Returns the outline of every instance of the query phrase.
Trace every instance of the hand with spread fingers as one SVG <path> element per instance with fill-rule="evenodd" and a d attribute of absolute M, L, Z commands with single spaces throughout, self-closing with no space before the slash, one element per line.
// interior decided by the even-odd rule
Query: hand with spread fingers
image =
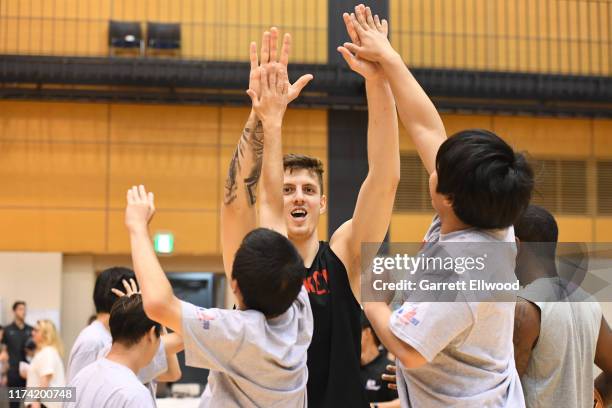
<path fill-rule="evenodd" d="M 388 39 L 388 22 L 384 19 L 381 21 L 377 14 L 373 16 L 370 8 L 361 4 L 355 7 L 355 12 L 349 15 L 345 13 L 344 19 L 351 38 L 352 43 L 344 43 L 344 47 L 351 53 L 358 58 L 374 62 L 381 62 L 381 60 L 390 56 L 396 54 Z M 348 27 L 352 25 L 352 30 Z"/>
<path fill-rule="evenodd" d="M 129 297 L 135 294 L 139 294 L 140 292 L 138 287 L 134 279 L 130 278 L 129 282 L 123 278 L 122 283 L 125 289 L 125 292 L 122 291 L 118 289 L 114 288 L 111 289 L 112 293 L 113 293 L 119 297 L 127 296 Z"/>
<path fill-rule="evenodd" d="M 289 84 L 286 70 L 282 64 L 276 64 L 265 67 L 259 67 L 261 91 L 259 95 L 251 89 L 246 91 L 251 98 L 254 110 L 262 122 L 264 128 L 271 126 L 281 126 L 283 117 L 289 101 L 288 94 Z"/>
<path fill-rule="evenodd" d="M 125 215 L 125 222 L 128 230 L 132 231 L 144 228 L 147 229 L 149 223 L 155 213 L 154 196 L 152 192 L 147 192 L 144 186 L 140 185 L 141 186 L 134 186 L 127 191 L 127 205 Z"/>
<path fill-rule="evenodd" d="M 259 95 L 261 91 L 260 66 L 267 69 L 273 67 L 287 71 L 291 49 L 291 36 L 288 32 L 284 35 L 279 57 L 277 56 L 278 30 L 276 27 L 272 27 L 269 31 L 265 31 L 262 36 L 260 54 L 261 60 L 258 59 L 257 50 L 257 46 L 255 42 L 251 42 L 250 47 L 250 69 L 249 89 Z M 298 97 L 302 90 L 314 77 L 310 74 L 306 74 L 297 79 L 293 84 L 289 84 L 288 89 L 288 102 L 292 101 Z"/>

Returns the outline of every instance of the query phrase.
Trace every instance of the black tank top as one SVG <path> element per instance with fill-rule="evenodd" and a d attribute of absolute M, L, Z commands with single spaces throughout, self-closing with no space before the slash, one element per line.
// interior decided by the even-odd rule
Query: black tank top
<path fill-rule="evenodd" d="M 331 249 L 328 243 L 321 241 L 318 252 L 310 268 L 308 268 L 304 285 L 309 294 L 314 321 L 314 329 L 312 341 L 309 349 L 307 362 L 309 373 L 307 386 L 308 404 L 309 408 L 360 408 L 369 406 L 360 379 L 361 328 L 360 323 L 360 307 L 351 290 L 346 269 L 340 260 Z"/>

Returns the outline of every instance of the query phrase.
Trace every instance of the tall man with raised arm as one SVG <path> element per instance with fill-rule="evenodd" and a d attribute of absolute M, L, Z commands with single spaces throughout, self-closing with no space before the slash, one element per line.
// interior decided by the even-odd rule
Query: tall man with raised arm
<path fill-rule="evenodd" d="M 353 216 L 334 232 L 329 242 L 319 242 L 317 228 L 320 215 L 326 211 L 326 197 L 323 193 L 322 163 L 317 159 L 301 155 L 289 155 L 284 157 L 284 214 L 288 236 L 303 258 L 307 273 L 304 285 L 308 291 L 314 319 L 314 330 L 312 342 L 308 352 L 308 407 L 368 407 L 360 382 L 360 300 L 361 242 L 382 242 L 389 226 L 400 171 L 397 117 L 392 93 L 379 65 L 353 56 L 344 49 L 338 48 L 351 68 L 365 78 L 369 112 L 368 131 L 368 156 L 369 172 L 361 187 Z M 254 227 L 256 197 L 254 193 L 262 165 L 264 135 L 256 114 L 251 112 L 229 169 L 222 209 L 222 239 L 225 270 L 230 271 L 234 255 L 245 233 Z M 280 66 L 286 70 L 292 38 L 286 33 L 277 62 L 277 30 L 273 27 L 270 32 L 265 32 L 262 39 L 260 60 L 258 61 L 255 44 L 251 44 L 251 72 L 249 88 L 256 91 L 260 86 L 256 72 L 258 66 Z M 294 100 L 311 77 L 305 75 L 289 87 L 289 100 Z"/>

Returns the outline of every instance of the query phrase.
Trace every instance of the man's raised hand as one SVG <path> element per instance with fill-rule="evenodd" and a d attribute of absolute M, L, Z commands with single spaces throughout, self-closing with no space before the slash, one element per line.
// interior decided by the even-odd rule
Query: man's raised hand
<path fill-rule="evenodd" d="M 155 212 L 154 200 L 154 196 L 152 192 L 148 193 L 143 185 L 138 186 L 134 186 L 127 191 L 127 205 L 125 215 L 125 222 L 129 231 L 135 231 L 142 228 L 146 229 Z"/>
<path fill-rule="evenodd" d="M 251 89 L 247 90 L 247 94 L 251 97 L 254 111 L 260 119 L 264 127 L 269 126 L 280 126 L 289 101 L 288 94 L 289 84 L 286 70 L 282 64 L 268 66 L 268 68 L 262 67 L 259 68 L 260 75 L 261 91 L 259 95 Z"/>
<path fill-rule="evenodd" d="M 284 35 L 279 57 L 277 56 L 278 30 L 275 26 L 268 31 L 264 32 L 262 36 L 260 56 L 260 61 L 257 54 L 257 46 L 255 42 L 250 43 L 250 72 L 249 89 L 260 95 L 261 87 L 259 67 L 269 68 L 271 66 L 283 66 L 286 73 L 289 61 L 289 57 L 291 50 L 291 36 L 288 32 Z M 298 97 L 302 90 L 314 77 L 310 74 L 306 74 L 297 79 L 293 84 L 289 84 L 287 95 L 289 103 Z"/>

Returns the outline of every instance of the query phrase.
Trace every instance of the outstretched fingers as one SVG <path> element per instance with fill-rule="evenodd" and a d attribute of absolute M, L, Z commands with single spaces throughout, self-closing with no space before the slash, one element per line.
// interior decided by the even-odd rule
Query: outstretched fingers
<path fill-rule="evenodd" d="M 250 66 L 251 70 L 257 69 L 258 65 L 257 46 L 255 42 L 251 42 L 250 45 L 249 51 L 250 61 Z"/>
<path fill-rule="evenodd" d="M 348 34 L 352 42 L 357 45 L 361 45 L 359 36 L 358 35 L 350 16 L 348 13 L 343 13 L 343 20 L 345 24 L 347 31 Z"/>
<path fill-rule="evenodd" d="M 264 64 L 269 62 L 270 52 L 270 33 L 269 31 L 265 31 L 262 36 L 261 47 L 261 64 Z"/>
<path fill-rule="evenodd" d="M 281 49 L 280 62 L 282 64 L 286 67 L 288 65 L 290 52 L 291 52 L 291 36 L 289 33 L 285 33 Z"/>
<path fill-rule="evenodd" d="M 269 56 L 269 61 L 272 62 L 276 62 L 277 60 L 277 52 L 278 34 L 278 30 L 276 27 L 272 27 L 270 31 L 270 35 Z"/>
<path fill-rule="evenodd" d="M 374 19 L 370 7 L 366 7 L 365 10 L 365 15 L 367 24 L 369 27 L 370 28 L 376 30 L 376 27 Z"/>

